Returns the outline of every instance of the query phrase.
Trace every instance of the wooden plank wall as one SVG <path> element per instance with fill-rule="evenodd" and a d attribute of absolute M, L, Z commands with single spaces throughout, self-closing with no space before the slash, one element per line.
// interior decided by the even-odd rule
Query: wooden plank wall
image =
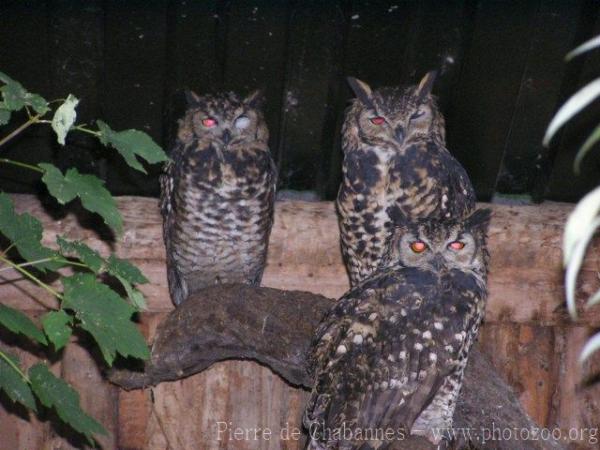
<path fill-rule="evenodd" d="M 582 175 L 572 180 L 572 161 L 578 145 L 596 123 L 600 106 L 591 108 L 546 151 L 540 144 L 544 129 L 557 108 L 576 88 L 596 77 L 600 70 L 600 52 L 564 64 L 564 56 L 569 49 L 600 32 L 600 3 L 594 0 L 418 0 L 408 1 L 386 0 L 217 0 L 87 1 L 84 8 L 76 0 L 5 0 L 0 3 L 0 69 L 49 98 L 65 97 L 70 91 L 81 97 L 80 119 L 85 122 L 102 117 L 116 128 L 139 127 L 168 146 L 174 123 L 182 111 L 181 89 L 192 88 L 200 92 L 229 89 L 244 93 L 256 88 L 266 89 L 266 117 L 271 130 L 271 148 L 280 169 L 280 189 L 311 190 L 323 199 L 333 199 L 339 184 L 341 157 L 339 131 L 344 110 L 351 95 L 343 77 L 354 74 L 376 86 L 413 82 L 435 67 L 442 73 L 435 89 L 447 118 L 449 148 L 467 168 L 481 200 L 488 200 L 497 193 L 573 202 L 597 183 L 600 173 L 600 151 L 588 158 Z M 152 168 L 150 179 L 127 169 L 112 152 L 106 152 L 87 136 L 72 138 L 65 149 L 58 148 L 47 129 L 38 128 L 4 149 L 5 154 L 32 162 L 50 160 L 63 167 L 72 164 L 103 177 L 114 194 L 157 196 L 159 167 Z M 28 193 L 39 188 L 35 176 L 4 166 L 0 167 L 0 189 Z"/>
<path fill-rule="evenodd" d="M 480 341 L 497 368 L 517 391 L 524 406 L 542 427 L 589 431 L 579 441 L 570 443 L 569 449 L 597 449 L 589 432 L 600 425 L 600 385 L 587 386 L 586 381 L 600 372 L 600 355 L 581 368 L 576 360 L 583 343 L 600 324 L 600 308 L 589 310 L 575 323 L 569 319 L 564 308 L 560 251 L 562 226 L 572 205 L 548 203 L 538 206 L 513 206 L 493 205 L 494 215 L 490 231 L 491 270 L 489 302 Z M 300 417 L 307 393 L 289 386 L 268 369 L 251 362 L 229 362 L 217 364 L 207 371 L 184 380 L 162 384 L 155 388 L 130 392 L 122 391 L 104 381 L 98 368 L 102 361 L 90 348 L 85 336 L 80 335 L 68 346 L 62 359 L 52 357 L 53 369 L 79 388 L 84 407 L 112 433 L 99 441 L 105 449 L 299 449 L 302 445 L 291 433 L 300 426 Z M 264 284 L 271 287 L 306 290 L 336 298 L 347 289 L 348 283 L 340 254 L 336 218 L 332 202 L 296 202 L 277 202 L 275 221 Z M 122 241 L 112 246 L 119 256 L 133 260 L 151 281 L 142 287 L 148 301 L 148 310 L 141 315 L 141 325 L 146 336 L 151 337 L 159 323 L 172 308 L 167 291 L 160 218 L 156 199 L 123 197 L 118 202 L 125 218 L 125 230 Z M 58 433 L 48 420 L 41 421 L 19 410 L 17 416 L 8 400 L 0 395 L 0 449 L 78 448 L 80 441 L 67 441 L 64 429 Z M 57 232 L 81 240 L 105 254 L 111 246 L 99 238 L 91 228 L 82 228 L 76 216 L 70 213 L 57 222 L 52 221 L 44 207 L 32 196 L 15 196 L 17 210 L 30 212 L 43 220 L 46 227 L 44 242 L 51 245 Z M 15 273 L 0 272 L 0 302 L 24 310 L 35 320 L 52 301 L 44 291 L 36 288 Z M 600 241 L 596 241 L 584 264 L 579 284 L 580 303 L 599 287 Z M 273 435 L 269 441 L 262 438 L 237 440 L 227 433 L 219 434 L 219 421 L 244 429 L 269 428 Z M 0 336 L 1 343 L 14 349 L 27 366 L 40 354 L 34 347 L 17 347 L 19 340 L 3 332 Z"/>

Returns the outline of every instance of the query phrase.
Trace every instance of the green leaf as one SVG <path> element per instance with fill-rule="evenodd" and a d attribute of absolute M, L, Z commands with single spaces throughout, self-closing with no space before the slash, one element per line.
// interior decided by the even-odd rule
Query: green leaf
<path fill-rule="evenodd" d="M 7 362 L 5 358 L 9 358 L 13 365 L 18 367 L 20 363 L 17 357 L 0 351 L 0 389 L 4 391 L 13 402 L 17 402 L 34 411 L 37 412 L 36 402 L 29 386 L 19 373 Z"/>
<path fill-rule="evenodd" d="M 131 303 L 138 311 L 146 309 L 146 303 L 145 299 L 143 295 L 140 291 L 136 289 L 125 279 L 117 275 L 115 275 L 117 279 L 121 282 L 125 289 L 128 297 Z"/>
<path fill-rule="evenodd" d="M 73 321 L 72 317 L 62 310 L 57 311 L 52 311 L 44 315 L 41 320 L 45 332 L 49 339 L 53 344 L 56 350 L 59 350 L 66 345 L 72 333 L 71 325 Z"/>
<path fill-rule="evenodd" d="M 61 204 L 65 204 L 78 196 L 81 200 L 83 207 L 88 210 L 99 214 L 107 225 L 120 234 L 122 230 L 122 218 L 117 208 L 115 200 L 104 186 L 102 181 L 95 176 L 91 175 L 81 174 L 74 168 L 68 169 L 65 175 L 53 165 L 45 163 L 41 163 L 37 165 L 45 171 L 42 180 L 46 185 L 51 195 L 55 197 Z"/>
<path fill-rule="evenodd" d="M 574 161 L 574 171 L 578 176 L 580 173 L 581 162 L 591 148 L 595 145 L 600 138 L 600 125 L 598 125 L 582 145 L 577 154 Z"/>
<path fill-rule="evenodd" d="M 48 248 L 44 247 L 41 243 L 43 229 L 42 225 L 37 219 L 26 213 L 19 215 L 15 213 L 13 203 L 10 197 L 4 193 L 0 193 L 0 232 L 10 240 L 15 246 L 22 257 L 26 260 L 31 262 L 49 258 L 59 258 L 58 253 Z M 36 268 L 43 270 L 56 270 L 64 265 L 56 261 L 47 261 L 47 262 L 36 264 Z"/>
<path fill-rule="evenodd" d="M 76 241 L 66 241 L 62 236 L 57 236 L 57 244 L 59 245 L 61 252 L 64 256 L 74 256 L 78 258 L 92 270 L 97 274 L 100 272 L 105 262 L 103 258 L 94 250 L 82 242 Z"/>
<path fill-rule="evenodd" d="M 9 123 L 11 115 L 11 111 L 7 109 L 0 107 L 0 126 Z"/>
<path fill-rule="evenodd" d="M 45 364 L 39 363 L 30 368 L 29 375 L 33 391 L 43 405 L 49 408 L 54 408 L 56 412 L 61 419 L 75 430 L 85 436 L 92 445 L 93 443 L 93 434 L 99 434 L 108 435 L 107 431 L 98 422 L 88 415 L 81 409 L 79 395 L 70 385 L 50 372 Z"/>
<path fill-rule="evenodd" d="M 26 315 L 19 311 L 2 304 L 0 304 L 0 324 L 12 332 L 22 334 L 42 344 L 47 345 L 48 343 L 43 333 L 37 327 Z"/>
<path fill-rule="evenodd" d="M 596 36 L 580 45 L 566 55 L 565 60 L 569 61 L 575 57 L 588 51 L 600 46 L 600 36 Z"/>
<path fill-rule="evenodd" d="M 16 111 L 20 110 L 26 105 L 31 106 L 37 113 L 42 115 L 49 111 L 49 107 L 47 101 L 39 95 L 28 92 L 20 83 L 14 80 L 4 73 L 0 72 L 0 79 L 5 85 L 0 88 L 3 96 L 3 107 L 9 110 Z"/>
<path fill-rule="evenodd" d="M 51 125 L 57 136 L 58 143 L 64 146 L 66 136 L 72 127 L 76 120 L 77 115 L 76 110 L 79 100 L 73 95 L 69 94 L 66 100 L 56 110 L 52 120 Z"/>
<path fill-rule="evenodd" d="M 78 274 L 62 279 L 64 287 L 64 294 L 63 307 L 72 310 L 84 329 L 92 335 L 98 344 L 103 355 L 108 364 L 112 365 L 117 353 L 125 357 L 130 356 L 143 359 L 148 359 L 150 355 L 144 338 L 131 318 L 135 309 L 121 298 L 118 294 L 105 285 L 98 282 L 93 274 Z"/>
<path fill-rule="evenodd" d="M 116 149 L 121 155 L 129 166 L 146 174 L 146 171 L 135 156 L 138 156 L 152 164 L 166 161 L 168 158 L 164 151 L 154 142 L 150 136 L 143 132 L 131 129 L 118 132 L 111 129 L 105 122 L 98 120 L 97 123 L 100 133 L 100 141 L 105 145 L 110 145 Z"/>
<path fill-rule="evenodd" d="M 148 283 L 148 280 L 139 269 L 128 261 L 117 257 L 113 254 L 111 254 L 107 261 L 107 271 L 114 276 L 121 277 L 133 284 L 143 284 Z"/>
<path fill-rule="evenodd" d="M 573 117 L 593 101 L 600 95 L 600 77 L 582 88 L 570 97 L 554 116 L 547 129 L 543 141 L 543 145 L 548 146 L 552 138 L 561 127 Z"/>

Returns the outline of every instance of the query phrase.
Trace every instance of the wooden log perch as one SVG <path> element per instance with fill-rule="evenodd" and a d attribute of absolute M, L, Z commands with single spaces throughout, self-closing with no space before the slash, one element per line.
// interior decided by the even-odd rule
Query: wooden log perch
<path fill-rule="evenodd" d="M 565 308 L 561 247 L 564 225 L 573 205 L 547 202 L 540 205 L 516 206 L 481 204 L 494 210 L 489 233 L 491 260 L 486 321 L 490 323 L 514 323 L 553 326 L 571 323 Z M 338 223 L 333 202 L 278 201 L 275 207 L 275 215 L 263 285 L 286 290 L 304 290 L 338 299 L 348 288 L 348 278 L 341 258 Z M 115 243 L 98 234 L 97 220 L 90 227 L 90 214 L 75 210 L 69 211 L 59 220 L 43 206 L 37 198 L 29 195 L 13 195 L 17 212 L 30 212 L 42 221 L 44 228 L 44 244 L 55 247 L 57 234 L 82 241 L 104 254 L 114 250 L 119 257 L 130 259 L 140 267 L 151 283 L 139 287 L 147 298 L 149 312 L 169 312 L 172 308 L 167 289 L 164 246 L 162 240 L 162 223 L 156 198 L 120 197 L 117 202 L 124 219 L 124 235 Z M 0 274 L 0 296 L 6 304 L 27 311 L 44 310 L 46 306 L 56 306 L 55 299 L 42 289 L 35 288 L 18 274 L 7 271 Z M 600 239 L 596 239 L 588 252 L 579 277 L 578 288 L 578 303 L 583 304 L 599 287 L 597 274 L 600 266 Z M 600 307 L 579 315 L 578 325 L 600 326 Z"/>
<path fill-rule="evenodd" d="M 310 389 L 312 380 L 307 368 L 306 357 L 310 349 L 312 339 L 320 319 L 331 305 L 331 299 L 310 293 L 237 285 L 211 287 L 194 294 L 160 324 L 152 346 L 151 358 L 142 371 L 123 369 L 114 370 L 108 375 L 111 381 L 128 390 L 154 385 L 163 381 L 180 379 L 204 370 L 216 362 L 228 359 L 251 359 L 268 366 L 292 385 Z M 458 441 L 464 444 L 467 433 L 471 436 L 471 448 L 516 449 L 557 449 L 562 448 L 557 441 L 496 440 L 492 444 L 481 441 L 493 439 L 495 430 L 511 430 L 514 434 L 522 430 L 534 430 L 537 426 L 522 409 L 516 396 L 481 352 L 475 347 L 471 355 L 455 416 L 455 427 Z M 436 448 L 421 438 L 411 437 L 398 443 L 398 449 L 431 449 Z"/>

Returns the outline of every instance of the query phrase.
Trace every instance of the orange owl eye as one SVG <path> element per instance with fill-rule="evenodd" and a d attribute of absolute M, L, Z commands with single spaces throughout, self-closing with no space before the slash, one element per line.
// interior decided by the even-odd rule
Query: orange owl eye
<path fill-rule="evenodd" d="M 453 241 L 447 246 L 451 249 L 457 251 L 461 250 L 465 247 L 465 243 L 460 241 Z"/>
<path fill-rule="evenodd" d="M 382 125 L 385 121 L 384 117 L 378 116 L 370 119 L 371 122 L 376 125 Z"/>
<path fill-rule="evenodd" d="M 206 118 L 202 120 L 202 125 L 207 128 L 211 128 L 217 125 L 217 121 L 215 119 L 211 118 Z"/>
<path fill-rule="evenodd" d="M 416 253 L 420 253 L 424 252 L 427 248 L 427 245 L 422 241 L 414 241 L 416 242 L 412 242 L 410 245 L 411 250 Z"/>

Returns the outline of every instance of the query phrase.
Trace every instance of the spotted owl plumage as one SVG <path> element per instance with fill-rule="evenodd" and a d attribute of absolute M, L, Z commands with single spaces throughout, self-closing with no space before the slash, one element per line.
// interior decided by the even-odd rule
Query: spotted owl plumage
<path fill-rule="evenodd" d="M 161 179 L 161 211 L 163 218 L 163 234 L 166 248 L 169 289 L 173 302 L 178 305 L 193 291 L 217 283 L 237 283 L 260 284 L 265 263 L 269 236 L 272 225 L 276 177 L 276 169 L 268 147 L 268 129 L 260 108 L 261 96 L 258 91 L 243 99 L 232 93 L 200 96 L 188 91 L 188 109 L 179 123 L 177 139 Z"/>
<path fill-rule="evenodd" d="M 342 250 L 352 286 L 377 269 L 385 252 L 393 228 L 406 222 L 426 218 L 460 218 L 472 211 L 475 205 L 475 194 L 465 170 L 445 147 L 444 119 L 431 92 L 435 74 L 429 72 L 417 86 L 385 88 L 373 91 L 365 82 L 349 77 L 349 82 L 357 97 L 346 111 L 342 132 L 342 145 L 344 153 L 343 178 L 338 194 L 336 204 L 340 219 Z"/>
<path fill-rule="evenodd" d="M 490 210 L 477 210 L 461 221 L 450 219 L 425 219 L 395 230 L 382 265 L 374 274 L 354 287 L 337 302 L 324 318 L 317 332 L 311 358 L 314 387 L 304 415 L 304 424 L 310 435 L 309 450 L 389 448 L 394 439 L 402 439 L 409 433 L 424 436 L 437 445 L 441 439 L 431 431 L 435 427 L 442 433 L 450 426 L 470 348 L 475 339 L 484 314 L 488 257 L 486 246 L 486 234 Z M 383 440 L 381 430 L 394 430 Z M 334 430 L 354 430 L 354 434 L 343 434 Z"/>

